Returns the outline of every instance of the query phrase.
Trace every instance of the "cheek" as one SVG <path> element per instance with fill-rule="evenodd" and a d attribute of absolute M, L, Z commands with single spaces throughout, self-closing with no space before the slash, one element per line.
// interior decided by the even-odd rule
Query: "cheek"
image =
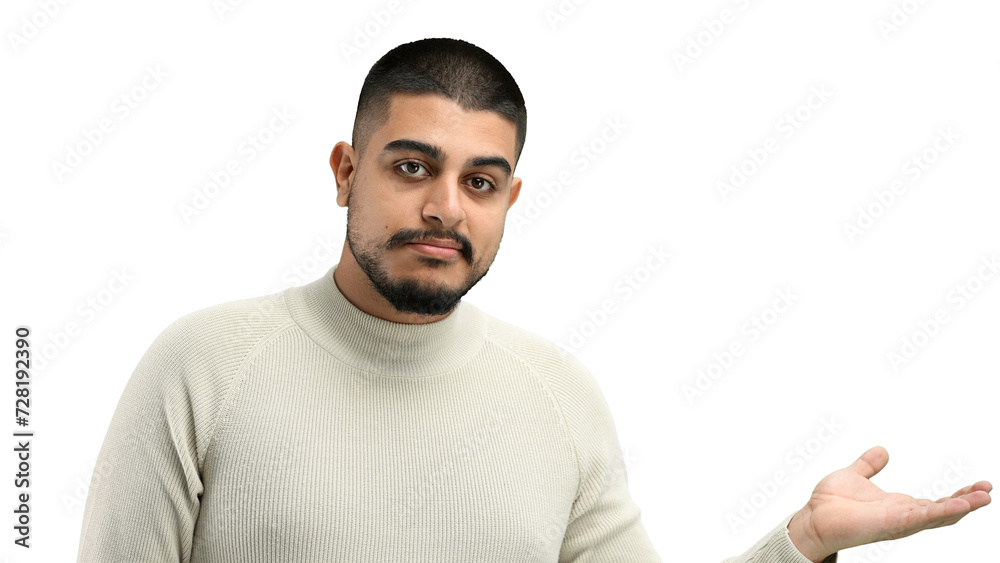
<path fill-rule="evenodd" d="M 471 233 L 473 244 L 476 250 L 483 255 L 491 254 L 495 253 L 502 237 L 504 227 L 503 223 L 492 223 L 487 227 L 485 226 Z"/>
<path fill-rule="evenodd" d="M 399 221 L 400 205 L 385 205 L 386 198 L 372 198 L 366 194 L 352 196 L 350 212 L 353 228 L 360 232 L 366 233 L 372 237 L 384 238 L 401 228 Z"/>

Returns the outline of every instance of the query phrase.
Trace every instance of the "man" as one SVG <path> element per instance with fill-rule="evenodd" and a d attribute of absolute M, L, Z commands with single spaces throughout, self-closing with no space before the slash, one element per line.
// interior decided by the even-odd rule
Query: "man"
<path fill-rule="evenodd" d="M 550 342 L 491 317 L 460 298 L 486 274 L 499 248 L 507 210 L 517 201 L 522 181 L 513 175 L 525 138 L 526 115 L 520 90 L 505 68 L 486 52 L 464 41 L 432 38 L 396 47 L 374 65 L 361 91 L 351 144 L 337 143 L 329 160 L 337 182 L 337 204 L 348 207 L 347 236 L 340 262 L 320 280 L 270 296 L 215 306 L 180 318 L 155 340 L 127 384 L 99 455 L 100 481 L 92 483 L 85 511 L 78 561 L 623 562 L 659 562 L 628 491 L 613 421 L 598 386 L 584 366 Z M 886 465 L 887 453 L 878 446 L 820 482 L 807 504 L 733 562 L 835 562 L 839 550 L 952 523 L 990 501 L 990 483 L 979 482 L 938 503 L 885 494 L 867 480 Z"/>

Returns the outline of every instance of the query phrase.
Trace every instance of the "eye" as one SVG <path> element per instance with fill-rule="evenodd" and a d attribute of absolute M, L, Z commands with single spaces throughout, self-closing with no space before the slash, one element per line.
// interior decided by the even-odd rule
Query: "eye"
<path fill-rule="evenodd" d="M 497 189 L 495 184 L 485 178 L 481 177 L 474 177 L 469 179 L 469 182 L 472 188 L 473 187 L 475 191 L 484 192 L 489 192 L 494 191 Z"/>
<path fill-rule="evenodd" d="M 423 169 L 426 173 L 426 168 L 420 163 L 416 161 L 406 161 L 396 166 L 396 169 L 402 174 L 406 176 L 421 176 L 425 174 L 417 174 Z"/>

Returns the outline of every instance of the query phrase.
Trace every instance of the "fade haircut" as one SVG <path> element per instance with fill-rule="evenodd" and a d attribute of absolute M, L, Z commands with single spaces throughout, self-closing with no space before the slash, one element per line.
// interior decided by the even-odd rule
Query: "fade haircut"
<path fill-rule="evenodd" d="M 362 155 L 372 133 L 388 121 L 391 96 L 397 93 L 425 94 L 432 93 L 444 95 L 467 110 L 496 112 L 516 125 L 515 167 L 526 137 L 526 111 L 521 91 L 511 75 L 499 61 L 483 49 L 463 40 L 447 38 L 428 38 L 400 45 L 389 51 L 373 65 L 362 86 L 352 134 L 352 146 Z"/>

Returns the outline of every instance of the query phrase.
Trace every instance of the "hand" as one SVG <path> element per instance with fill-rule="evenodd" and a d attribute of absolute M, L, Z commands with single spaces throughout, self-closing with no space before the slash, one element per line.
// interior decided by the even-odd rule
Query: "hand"
<path fill-rule="evenodd" d="M 796 547 L 804 556 L 817 563 L 832 554 L 847 548 L 880 541 L 905 537 L 926 529 L 954 524 L 970 512 L 990 503 L 992 486 L 989 482 L 981 481 L 958 490 L 951 496 L 934 501 L 914 498 L 904 494 L 886 493 L 868 480 L 886 466 L 889 455 L 884 448 L 877 446 L 867 451 L 851 465 L 828 475 L 819 482 L 806 505 L 792 517 L 788 524 L 789 536 Z"/>

